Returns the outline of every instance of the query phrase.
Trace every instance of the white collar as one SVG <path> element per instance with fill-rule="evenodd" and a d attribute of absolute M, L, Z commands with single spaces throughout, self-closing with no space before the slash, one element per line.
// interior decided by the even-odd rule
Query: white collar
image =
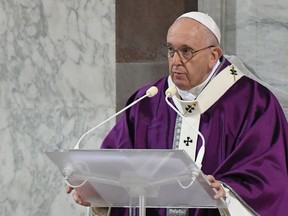
<path fill-rule="evenodd" d="M 220 64 L 220 63 L 219 59 L 216 64 L 214 66 L 211 72 L 205 81 L 189 90 L 181 90 L 176 86 L 178 92 L 182 99 L 187 101 L 191 101 L 196 99 L 196 98 L 205 87 L 210 81 L 216 70 Z"/>

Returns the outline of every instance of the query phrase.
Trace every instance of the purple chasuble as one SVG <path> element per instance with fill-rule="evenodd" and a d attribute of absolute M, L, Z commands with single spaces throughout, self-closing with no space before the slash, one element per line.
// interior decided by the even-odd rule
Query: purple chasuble
<path fill-rule="evenodd" d="M 255 211 L 262 216 L 281 215 L 288 215 L 287 205 L 288 201 L 288 176 L 287 172 L 288 156 L 288 125 L 282 109 L 274 95 L 265 87 L 247 77 L 243 76 L 206 111 L 201 116 L 199 129 L 205 138 L 206 142 L 206 149 L 202 164 L 202 170 L 206 175 L 210 174 L 230 188 L 232 192 L 237 192 L 236 196 Z M 102 148 L 141 149 L 172 149 L 176 117 L 176 113 L 165 103 L 165 92 L 168 87 L 167 76 L 158 81 L 140 89 L 128 99 L 128 104 L 144 95 L 149 87 L 156 86 L 160 92 L 152 98 L 146 98 L 126 111 L 119 121 L 103 141 Z M 217 209 L 189 209 L 189 216 L 200 215 L 220 215 Z M 147 209 L 146 214 L 150 216 L 166 216 L 166 209 Z M 129 209 L 112 208 L 111 216 L 129 216 Z M 230 62 L 223 58 L 217 73 L 221 72 Z M 198 139 L 198 150 L 201 145 L 201 139 Z"/>

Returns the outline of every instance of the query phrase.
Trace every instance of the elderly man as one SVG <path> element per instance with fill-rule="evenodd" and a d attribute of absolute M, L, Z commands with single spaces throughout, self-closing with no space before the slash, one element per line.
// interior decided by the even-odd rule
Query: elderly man
<path fill-rule="evenodd" d="M 160 92 L 154 97 L 143 100 L 134 106 L 126 112 L 104 140 L 101 148 L 170 149 L 185 149 L 191 158 L 196 161 L 200 158 L 202 171 L 207 174 L 212 187 L 218 190 L 214 199 L 226 198 L 229 210 L 232 215 L 285 215 L 286 207 L 288 200 L 288 179 L 287 171 L 288 149 L 288 123 L 275 96 L 266 88 L 247 77 L 224 57 L 220 45 L 221 35 L 216 23 L 208 15 L 198 12 L 189 12 L 179 17 L 168 30 L 167 43 L 164 47 L 169 63 L 169 76 L 140 89 L 128 100 L 128 104 L 145 94 L 146 90 L 152 86 L 156 86 Z M 187 209 L 178 215 L 221 215 L 217 209 Z M 147 215 L 153 216 L 176 215 L 167 209 L 147 209 Z M 168 88 L 176 86 L 177 92 L 169 99 L 171 104 L 177 108 L 177 112 L 170 107 L 165 100 L 165 93 Z M 120 216 L 129 215 L 128 209 L 112 208 L 110 215 Z M 74 198 L 76 202 L 86 206 L 91 205 L 75 193 Z M 205 153 L 198 152 L 205 140 Z M 202 133 L 203 139 L 198 135 Z M 192 124 L 196 129 L 191 129 Z M 68 193 L 73 189 L 68 188 Z"/>

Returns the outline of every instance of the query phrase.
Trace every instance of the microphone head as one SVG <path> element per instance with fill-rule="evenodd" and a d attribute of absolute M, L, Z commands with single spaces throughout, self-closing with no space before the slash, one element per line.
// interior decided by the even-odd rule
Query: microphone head
<path fill-rule="evenodd" d="M 158 88 L 154 86 L 151 87 L 146 91 L 146 95 L 151 98 L 152 97 L 154 97 L 158 92 Z"/>
<path fill-rule="evenodd" d="M 166 91 L 165 94 L 166 96 L 171 98 L 172 97 L 176 94 L 177 90 L 175 86 L 171 86 L 173 87 L 169 87 Z"/>

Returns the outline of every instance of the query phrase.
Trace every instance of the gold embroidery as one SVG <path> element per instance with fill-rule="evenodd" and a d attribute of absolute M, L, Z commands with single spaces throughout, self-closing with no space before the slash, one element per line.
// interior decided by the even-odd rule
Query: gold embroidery
<path fill-rule="evenodd" d="M 184 116 L 189 113 L 192 113 L 195 108 L 197 104 L 197 102 L 191 102 L 191 104 L 189 104 L 185 107 L 186 113 L 185 111 Z"/>

